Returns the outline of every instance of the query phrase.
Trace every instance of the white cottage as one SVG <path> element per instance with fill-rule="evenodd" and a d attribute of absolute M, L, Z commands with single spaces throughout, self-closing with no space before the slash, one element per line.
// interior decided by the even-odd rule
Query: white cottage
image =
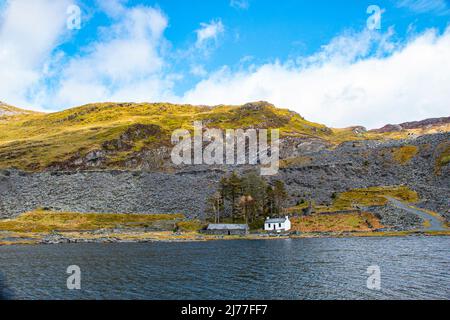
<path fill-rule="evenodd" d="M 278 232 L 282 232 L 289 231 L 291 228 L 291 223 L 288 216 L 287 216 L 283 218 L 267 218 L 265 222 L 264 227 L 265 231 Z"/>

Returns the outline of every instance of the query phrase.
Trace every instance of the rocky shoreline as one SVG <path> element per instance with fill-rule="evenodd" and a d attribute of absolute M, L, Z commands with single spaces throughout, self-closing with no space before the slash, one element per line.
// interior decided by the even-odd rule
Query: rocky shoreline
<path fill-rule="evenodd" d="M 339 238 L 362 237 L 395 237 L 418 236 L 450 236 L 450 230 L 436 232 L 411 230 L 409 231 L 386 231 L 364 232 L 333 232 L 311 233 L 300 233 L 280 234 L 272 235 L 259 233 L 251 234 L 244 236 L 207 236 L 196 233 L 182 233 L 160 232 L 141 234 L 129 233 L 115 234 L 93 237 L 91 232 L 85 235 L 77 235 L 61 233 L 53 233 L 45 235 L 33 235 L 29 237 L 20 236 L 0 239 L 0 246 L 9 245 L 44 245 L 92 243 L 101 243 L 105 244 L 116 243 L 155 243 L 159 242 L 174 243 L 213 241 L 242 240 L 250 240 L 254 241 L 263 240 L 276 240 L 287 239 L 310 238 Z"/>

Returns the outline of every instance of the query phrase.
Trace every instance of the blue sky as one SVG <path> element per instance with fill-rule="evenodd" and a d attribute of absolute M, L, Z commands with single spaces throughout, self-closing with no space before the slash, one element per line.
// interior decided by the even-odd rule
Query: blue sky
<path fill-rule="evenodd" d="M 205 70 L 214 70 L 224 65 L 235 67 L 240 67 L 243 61 L 260 64 L 277 60 L 286 60 L 292 57 L 312 55 L 337 35 L 348 30 L 360 30 L 365 26 L 368 15 L 365 10 L 375 1 L 353 0 L 338 1 L 320 0 L 284 0 L 280 2 L 269 0 L 241 0 L 234 3 L 229 0 L 215 0 L 211 1 L 199 0 L 182 1 L 176 0 L 157 1 L 137 0 L 125 1 L 128 7 L 147 6 L 158 8 L 167 16 L 169 24 L 165 32 L 166 38 L 176 50 L 188 50 L 196 38 L 196 31 L 201 23 L 221 20 L 225 29 L 218 39 L 214 50 L 206 57 L 199 57 Z M 425 6 L 420 10 L 415 10 L 412 2 L 399 5 L 399 1 L 377 1 L 378 6 L 384 10 L 382 25 L 386 28 L 394 25 L 399 39 L 406 37 L 408 29 L 414 26 L 417 32 L 433 27 L 443 31 L 448 24 L 450 7 L 440 10 L 433 5 Z M 91 1 L 84 1 L 82 6 L 85 12 L 93 15 L 83 23 L 83 27 L 67 45 L 67 52 L 74 55 L 80 47 L 87 45 L 97 34 L 98 29 L 115 23 Z M 178 83 L 175 89 L 180 94 L 195 84 L 196 78 L 189 77 Z M 184 59 L 180 61 L 173 60 L 175 71 L 187 72 Z"/>
<path fill-rule="evenodd" d="M 297 0 L 272 1 L 266 0 L 192 0 L 188 1 L 102 0 L 55 1 L 47 0 L 0 0 L 0 100 L 27 108 L 49 111 L 59 110 L 84 103 L 100 101 L 165 101 L 196 104 L 243 103 L 252 100 L 266 100 L 298 112 L 312 120 L 335 126 L 358 124 L 374 127 L 389 122 L 400 122 L 436 116 L 448 116 L 450 72 L 450 37 L 449 32 L 450 0 L 391 0 L 377 1 L 351 0 L 339 1 L 319 0 L 315 1 Z M 366 12 L 369 5 L 377 5 L 381 10 L 381 29 L 368 30 L 367 20 L 371 15 Z M 67 28 L 72 12 L 66 11 L 72 4 L 81 8 L 80 29 Z"/>

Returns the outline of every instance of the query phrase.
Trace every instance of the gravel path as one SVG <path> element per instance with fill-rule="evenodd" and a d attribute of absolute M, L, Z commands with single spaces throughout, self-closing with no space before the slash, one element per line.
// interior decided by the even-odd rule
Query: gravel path
<path fill-rule="evenodd" d="M 434 216 L 420 209 L 411 207 L 404 203 L 396 199 L 390 198 L 388 198 L 391 204 L 408 212 L 417 215 L 423 219 L 430 222 L 430 226 L 426 228 L 423 229 L 426 231 L 442 231 L 447 230 L 443 224 L 443 222 Z"/>

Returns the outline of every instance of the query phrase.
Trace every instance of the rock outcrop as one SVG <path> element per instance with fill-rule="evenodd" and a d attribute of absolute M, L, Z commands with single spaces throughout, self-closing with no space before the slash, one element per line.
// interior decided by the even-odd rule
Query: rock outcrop
<path fill-rule="evenodd" d="M 399 124 L 389 124 L 379 129 L 370 130 L 373 132 L 382 133 L 400 131 L 407 129 L 420 129 L 429 128 L 435 126 L 450 125 L 450 117 L 441 117 L 439 118 L 432 118 L 419 121 L 407 122 Z"/>

